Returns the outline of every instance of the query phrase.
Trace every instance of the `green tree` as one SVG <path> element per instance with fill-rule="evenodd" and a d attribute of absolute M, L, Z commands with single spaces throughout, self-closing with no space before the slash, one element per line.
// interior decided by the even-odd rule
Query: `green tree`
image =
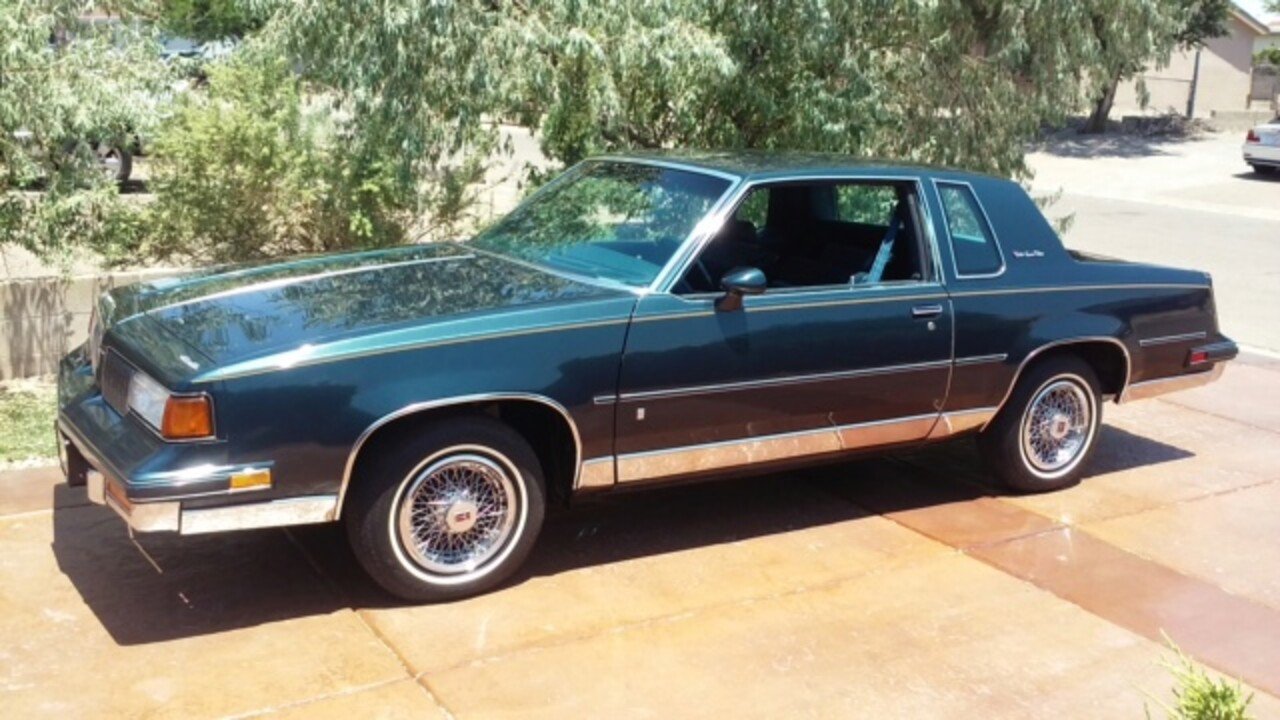
<path fill-rule="evenodd" d="M 327 90 L 326 98 L 338 112 L 348 118 L 344 149 L 359 165 L 386 164 L 398 191 L 415 197 L 415 215 L 439 216 L 457 212 L 459 182 L 476 179 L 480 160 L 496 149 L 497 133 L 492 116 L 505 73 L 519 71 L 501 63 L 513 55 L 513 32 L 502 25 L 503 13 L 487 2 L 439 0 L 346 0 L 300 0 L 283 5 L 276 16 L 285 46 L 291 51 L 304 78 Z"/>
<path fill-rule="evenodd" d="M 1081 132 L 1086 133 L 1099 133 L 1105 130 L 1119 84 L 1136 76 L 1152 64 L 1166 64 L 1173 49 L 1189 49 L 1202 45 L 1206 40 L 1226 34 L 1228 14 L 1231 3 L 1227 0 L 1102 0 L 1091 5 L 1091 23 L 1097 39 L 1100 62 L 1094 70 L 1091 86 L 1096 89 L 1092 111 Z M 1125 19 L 1117 23 L 1117 15 Z"/>
<path fill-rule="evenodd" d="M 1113 67 L 1132 55 L 1134 43 L 1156 43 L 1168 22 L 1152 0 L 1095 0 L 1091 3 L 1035 3 L 1027 1 L 952 0 L 938 3 L 848 2 L 813 0 L 658 2 L 623 0 L 600 7 L 569 1 L 546 0 L 511 5 L 503 17 L 523 30 L 519 74 L 526 79 L 519 102 L 540 132 L 546 153 L 567 163 L 595 151 L 626 147 L 688 146 L 832 151 L 953 165 L 1010 175 L 1024 173 L 1022 144 L 1046 122 L 1055 122 L 1080 105 L 1086 92 L 1114 76 Z M 1109 14 L 1103 45 L 1093 22 L 1105 9 Z"/>
<path fill-rule="evenodd" d="M 165 0 L 157 3 L 157 21 L 167 32 L 200 40 L 215 40 L 231 37 L 242 37 L 262 27 L 269 15 L 269 8 L 247 0 Z"/>
<path fill-rule="evenodd" d="M 137 256 L 195 263 L 222 262 L 397 243 L 402 239 L 411 201 L 400 192 L 386 164 L 345 153 L 347 125 L 324 94 L 306 94 L 303 83 L 271 40 L 263 38 L 250 44 L 226 62 L 210 65 L 207 91 L 183 95 L 154 141 L 152 186 L 157 198 L 147 212 L 147 230 L 136 249 Z"/>
<path fill-rule="evenodd" d="M 82 19 L 95 5 L 83 0 L 6 0 L 0 3 L 0 242 L 13 242 L 46 257 L 66 257 L 75 245 L 105 248 L 121 236 L 137 231 L 133 208 L 119 200 L 114 183 L 98 166 L 95 150 L 103 146 L 126 147 L 136 133 L 147 134 L 155 122 L 154 99 L 163 91 L 167 75 L 145 30 L 127 21 L 90 22 Z"/>

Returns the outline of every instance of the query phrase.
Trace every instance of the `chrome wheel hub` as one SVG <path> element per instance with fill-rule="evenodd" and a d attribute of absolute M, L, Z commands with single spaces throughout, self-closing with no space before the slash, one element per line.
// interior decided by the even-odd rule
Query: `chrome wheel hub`
<path fill-rule="evenodd" d="M 1070 420 L 1066 415 L 1058 413 L 1049 422 L 1048 431 L 1052 439 L 1060 441 L 1065 439 L 1071 430 Z"/>
<path fill-rule="evenodd" d="M 478 506 L 470 500 L 459 500 L 450 505 L 445 514 L 445 522 L 450 533 L 461 534 L 469 531 L 475 526 Z"/>
<path fill-rule="evenodd" d="M 1033 470 L 1044 474 L 1063 473 L 1069 470 L 1081 456 L 1088 444 L 1093 428 L 1093 405 L 1088 390 L 1074 380 L 1060 379 L 1048 384 L 1037 393 L 1028 407 L 1022 425 L 1022 452 Z"/>
<path fill-rule="evenodd" d="M 397 528 L 401 545 L 414 562 L 429 572 L 450 575 L 472 572 L 496 555 L 510 540 L 518 508 L 515 487 L 509 469 L 485 456 L 473 454 L 457 454 L 435 461 L 412 478 L 399 501 Z"/>

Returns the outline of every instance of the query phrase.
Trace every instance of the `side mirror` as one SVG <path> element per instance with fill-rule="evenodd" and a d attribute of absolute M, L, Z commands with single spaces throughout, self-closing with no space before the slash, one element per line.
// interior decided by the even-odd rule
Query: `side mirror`
<path fill-rule="evenodd" d="M 744 295 L 758 295 L 764 293 L 767 287 L 767 278 L 761 270 L 751 267 L 738 267 L 729 271 L 722 277 L 721 286 L 726 294 L 716 301 L 716 309 L 722 311 L 736 311 L 742 308 Z"/>

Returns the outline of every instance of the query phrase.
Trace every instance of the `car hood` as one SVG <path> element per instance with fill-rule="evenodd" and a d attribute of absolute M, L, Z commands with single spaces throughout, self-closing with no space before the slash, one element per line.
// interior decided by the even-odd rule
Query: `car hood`
<path fill-rule="evenodd" d="M 498 256 L 476 252 L 461 244 L 434 244 L 358 253 L 309 257 L 285 263 L 227 269 L 138 284 L 112 292 L 109 297 L 110 317 L 107 321 L 117 339 L 133 343 L 140 354 L 154 354 L 164 337 L 181 342 L 195 353 L 167 353 L 184 358 L 190 377 L 207 375 L 220 368 L 377 335 L 398 333 L 455 318 L 481 319 L 514 311 L 559 306 L 596 298 L 627 297 L 629 293 L 569 279 Z"/>

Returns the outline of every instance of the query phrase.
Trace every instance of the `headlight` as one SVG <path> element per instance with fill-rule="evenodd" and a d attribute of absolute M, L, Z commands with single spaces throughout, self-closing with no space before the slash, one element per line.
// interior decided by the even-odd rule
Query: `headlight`
<path fill-rule="evenodd" d="M 130 380 L 128 395 L 128 405 L 131 410 L 157 430 L 162 428 L 166 405 L 169 398 L 169 392 L 163 386 L 142 372 L 134 372 Z"/>
<path fill-rule="evenodd" d="M 174 396 L 163 386 L 142 372 L 138 371 L 133 373 L 129 383 L 128 406 L 133 412 L 159 432 L 164 439 L 180 440 L 206 438 L 214 436 L 212 404 L 208 396 Z"/>

